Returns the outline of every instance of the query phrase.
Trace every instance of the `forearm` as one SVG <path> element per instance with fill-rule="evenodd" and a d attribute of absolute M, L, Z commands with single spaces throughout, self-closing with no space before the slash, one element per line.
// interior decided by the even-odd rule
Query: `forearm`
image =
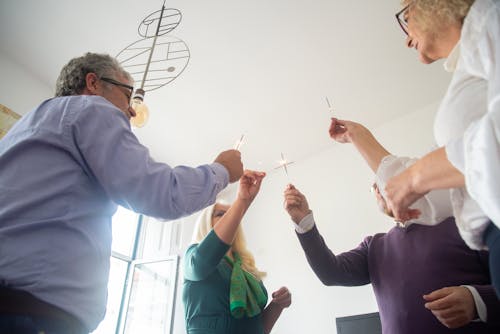
<path fill-rule="evenodd" d="M 272 302 L 264 309 L 262 317 L 263 322 L 264 332 L 266 334 L 270 333 L 274 325 L 280 316 L 284 308 Z"/>
<path fill-rule="evenodd" d="M 420 194 L 424 194 L 435 189 L 441 189 L 463 187 L 465 186 L 465 182 L 464 175 L 450 163 L 447 157 L 446 152 L 444 147 L 443 147 L 431 152 L 420 159 L 413 165 L 409 167 L 408 172 L 411 176 L 412 186 L 415 191 Z"/>
<path fill-rule="evenodd" d="M 380 163 L 384 157 L 390 154 L 376 139 L 373 135 L 368 129 L 361 125 L 359 125 L 353 133 L 351 137 L 351 141 L 362 156 L 365 160 L 374 173 L 376 172 Z"/>
<path fill-rule="evenodd" d="M 214 227 L 214 231 L 219 238 L 226 244 L 231 245 L 234 239 L 238 228 L 244 215 L 250 204 L 250 201 L 240 200 L 242 199 L 237 199 Z"/>
<path fill-rule="evenodd" d="M 359 247 L 348 252 L 343 253 L 336 256 L 327 246 L 318 231 L 316 227 L 306 233 L 297 235 L 304 251 L 308 262 L 313 271 L 323 284 L 329 286 L 358 286 L 370 283 L 370 279 L 368 271 L 366 249 L 364 245 L 360 245 Z"/>

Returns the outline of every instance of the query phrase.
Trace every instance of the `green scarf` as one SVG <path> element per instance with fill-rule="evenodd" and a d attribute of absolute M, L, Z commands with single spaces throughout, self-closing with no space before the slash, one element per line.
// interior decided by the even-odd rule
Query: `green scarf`
<path fill-rule="evenodd" d="M 239 319 L 245 316 L 248 317 L 253 317 L 259 314 L 265 306 L 267 302 L 267 296 L 259 280 L 254 277 L 254 276 L 241 268 L 241 259 L 238 254 L 233 252 L 234 261 L 227 256 L 225 256 L 226 261 L 233 266 L 230 283 L 230 291 L 229 295 L 230 303 L 230 310 L 233 317 Z"/>

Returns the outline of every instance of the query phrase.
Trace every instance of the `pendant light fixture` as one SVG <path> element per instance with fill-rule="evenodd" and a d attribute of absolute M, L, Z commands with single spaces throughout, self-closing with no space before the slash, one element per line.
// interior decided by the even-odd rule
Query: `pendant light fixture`
<path fill-rule="evenodd" d="M 140 82 L 140 87 L 134 93 L 131 107 L 136 111 L 136 116 L 131 119 L 132 125 L 136 127 L 143 127 L 147 122 L 149 118 L 149 109 L 144 102 L 146 92 L 158 89 L 169 83 L 179 76 L 185 70 L 190 58 L 190 52 L 188 47 L 182 40 L 167 34 L 177 27 L 181 21 L 182 15 L 179 10 L 171 8 L 165 8 L 165 0 L 161 9 L 152 13 L 143 19 L 138 28 L 138 33 L 143 38 L 131 44 L 118 53 L 116 57 L 124 69 L 130 73 L 136 82 Z"/>

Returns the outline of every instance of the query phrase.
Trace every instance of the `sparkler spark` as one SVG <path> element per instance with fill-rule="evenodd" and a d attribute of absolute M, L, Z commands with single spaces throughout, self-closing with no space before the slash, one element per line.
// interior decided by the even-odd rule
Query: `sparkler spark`
<path fill-rule="evenodd" d="M 281 154 L 281 159 L 278 166 L 273 169 L 276 169 L 283 168 L 287 177 L 288 179 L 289 177 L 287 166 L 295 162 L 291 161 L 287 161 L 284 156 L 282 152 Z"/>

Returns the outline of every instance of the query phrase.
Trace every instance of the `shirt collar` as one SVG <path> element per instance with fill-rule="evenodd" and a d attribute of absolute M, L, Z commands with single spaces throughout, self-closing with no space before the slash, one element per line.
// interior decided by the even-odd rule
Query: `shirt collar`
<path fill-rule="evenodd" d="M 459 41 L 452 50 L 444 63 L 444 67 L 445 71 L 450 72 L 450 73 L 455 71 L 458 61 L 460 54 L 460 41 Z"/>

